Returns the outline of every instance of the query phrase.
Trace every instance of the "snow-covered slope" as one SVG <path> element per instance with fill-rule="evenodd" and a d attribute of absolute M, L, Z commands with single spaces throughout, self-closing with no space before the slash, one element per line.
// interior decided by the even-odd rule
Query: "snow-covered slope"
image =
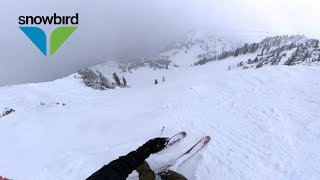
<path fill-rule="evenodd" d="M 226 38 L 216 35 L 212 32 L 208 31 L 190 31 L 183 39 L 174 41 L 162 50 L 161 56 L 167 57 L 171 60 L 176 64 L 180 66 L 189 66 L 193 64 L 198 60 L 205 57 L 211 57 L 219 54 L 225 51 L 235 50 L 238 46 L 239 43 L 231 41 Z"/>
<path fill-rule="evenodd" d="M 102 91 L 93 90 L 83 85 L 81 80 L 72 76 L 52 82 L 4 87 L 0 88 L 0 109 L 11 107 L 17 111 L 0 119 L 0 175 L 20 180 L 42 179 L 47 180 L 76 180 L 85 178 L 108 162 L 135 149 L 149 139 L 159 136 L 162 126 L 166 127 L 164 135 L 170 136 L 182 130 L 189 132 L 187 138 L 171 149 L 152 156 L 146 161 L 155 169 L 172 160 L 206 134 L 213 138 L 206 148 L 179 168 L 178 171 L 191 180 L 238 179 L 270 179 L 274 180 L 293 179 L 320 179 L 320 134 L 319 130 L 320 126 L 320 66 L 278 66 L 256 69 L 227 71 L 227 67 L 243 60 L 236 58 L 228 58 L 227 60 L 214 62 L 205 65 L 167 70 L 155 70 L 148 68 L 142 68 L 131 73 L 119 73 L 126 77 L 131 88 Z M 166 81 L 154 86 L 154 78 L 162 79 L 164 75 Z"/>

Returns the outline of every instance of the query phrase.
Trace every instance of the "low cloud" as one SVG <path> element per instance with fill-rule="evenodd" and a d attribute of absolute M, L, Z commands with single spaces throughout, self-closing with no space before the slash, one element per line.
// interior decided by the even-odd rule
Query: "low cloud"
<path fill-rule="evenodd" d="M 257 41 L 268 35 L 285 34 L 305 34 L 311 37 L 319 37 L 320 24 L 316 22 L 319 15 L 319 3 L 315 0 L 264 0 L 260 1 L 252 0 L 227 0 L 223 1 L 213 0 L 158 0 L 154 1 L 146 0 L 93 1 L 77 0 L 65 1 L 61 0 L 55 1 L 47 1 L 35 0 L 23 1 L 14 0 L 3 2 L 0 8 L 0 21 L 2 26 L 0 36 L 0 86 L 23 83 L 48 81 L 63 77 L 83 68 L 105 61 L 119 54 L 143 53 L 148 49 L 155 49 L 164 42 L 182 35 L 191 29 L 197 29 L 208 28 L 218 34 L 247 41 Z M 18 16 L 32 15 L 49 16 L 54 13 L 61 15 L 73 15 L 79 12 L 79 27 L 59 50 L 52 56 L 44 57 L 25 35 L 19 30 Z M 48 34 L 57 26 L 41 26 Z"/>

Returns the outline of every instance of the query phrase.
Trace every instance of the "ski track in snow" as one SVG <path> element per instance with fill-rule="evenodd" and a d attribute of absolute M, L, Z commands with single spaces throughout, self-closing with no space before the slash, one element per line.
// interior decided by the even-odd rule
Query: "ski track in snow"
<path fill-rule="evenodd" d="M 0 88 L 0 107 L 12 107 L 18 111 L 0 120 L 0 141 L 4 148 L 0 148 L 0 158 L 4 163 L 0 163 L 0 175 L 20 180 L 37 179 L 55 180 L 70 179 L 84 179 L 110 161 L 135 149 L 151 138 L 159 136 L 162 126 L 166 127 L 164 135 L 171 136 L 183 130 L 188 133 L 186 138 L 169 149 L 152 156 L 147 160 L 152 168 L 156 169 L 173 160 L 204 136 L 211 136 L 211 142 L 195 156 L 179 167 L 177 171 L 192 180 L 217 179 L 280 179 L 320 179 L 320 114 L 320 67 L 311 67 L 303 66 L 287 67 L 281 66 L 258 69 L 226 71 L 228 65 L 235 63 L 227 60 L 198 67 L 179 68 L 171 71 L 142 69 L 130 74 L 125 74 L 132 88 L 107 91 L 94 91 L 83 86 L 78 79 L 70 77 L 48 83 L 21 85 Z M 164 74 L 167 80 L 157 86 L 153 85 L 155 78 L 161 79 Z M 54 105 L 55 101 L 68 103 L 65 107 Z M 40 100 L 50 104 L 40 107 Z M 135 179 L 135 172 L 127 179 Z"/>

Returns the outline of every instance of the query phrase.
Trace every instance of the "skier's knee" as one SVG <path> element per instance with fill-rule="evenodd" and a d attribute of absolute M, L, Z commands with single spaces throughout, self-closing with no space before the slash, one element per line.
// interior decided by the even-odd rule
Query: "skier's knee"
<path fill-rule="evenodd" d="M 168 171 L 164 171 L 160 173 L 159 174 L 162 180 L 187 180 L 187 178 L 186 178 L 182 175 L 176 172 L 169 170 Z"/>

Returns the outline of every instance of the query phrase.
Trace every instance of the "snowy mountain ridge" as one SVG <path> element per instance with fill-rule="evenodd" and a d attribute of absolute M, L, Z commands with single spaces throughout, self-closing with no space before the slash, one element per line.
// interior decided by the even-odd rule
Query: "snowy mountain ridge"
<path fill-rule="evenodd" d="M 289 65 L 289 66 L 297 64 L 318 64 L 320 61 L 320 55 L 319 40 L 315 39 L 309 39 L 302 35 L 287 35 L 271 37 L 267 37 L 258 43 L 245 44 L 240 47 L 240 43 L 233 42 L 208 32 L 202 32 L 192 31 L 181 40 L 173 41 L 163 49 L 159 55 L 152 57 L 135 58 L 128 60 L 118 61 L 117 66 L 124 72 L 134 70 L 143 67 L 149 67 L 153 69 L 173 69 L 177 67 L 187 67 L 191 65 L 202 65 L 212 61 L 220 60 L 224 60 L 231 57 L 237 57 L 248 56 L 249 58 L 236 63 L 227 68 L 229 69 L 242 68 L 242 69 L 255 68 L 260 68 L 267 65 Z M 114 69 L 114 62 L 110 67 L 110 68 Z M 109 66 L 108 63 L 104 66 Z"/>
<path fill-rule="evenodd" d="M 162 48 L 159 53 L 153 56 L 149 57 L 142 57 L 126 58 L 119 60 L 118 58 L 116 61 L 120 69 L 125 72 L 129 71 L 143 67 L 149 67 L 155 69 L 171 69 L 177 67 L 187 67 L 193 64 L 200 59 L 204 57 L 210 57 L 221 53 L 224 51 L 230 51 L 236 49 L 240 43 L 228 40 L 229 39 L 218 36 L 211 32 L 207 31 L 191 31 L 179 40 L 174 40 Z M 110 63 L 110 66 L 114 67 L 114 63 Z"/>
<path fill-rule="evenodd" d="M 291 66 L 299 64 L 305 64 L 309 65 L 314 64 L 319 64 L 320 60 L 320 55 L 319 40 L 315 39 L 309 39 L 304 36 L 297 35 L 293 36 L 284 35 L 284 36 L 269 37 L 261 41 L 260 43 L 246 44 L 242 47 L 240 47 L 233 51 L 227 51 L 222 53 L 218 56 L 209 57 L 209 58 L 206 57 L 195 63 L 195 65 L 202 65 L 212 61 L 219 60 L 223 60 L 230 57 L 239 57 L 243 55 L 250 54 L 254 55 L 254 56 L 244 61 L 239 62 L 229 67 L 229 70 L 235 68 L 240 68 L 244 69 L 253 68 L 260 68 L 266 65 L 286 65 Z"/>
<path fill-rule="evenodd" d="M 174 41 L 157 57 L 134 58 L 130 60 L 115 62 L 109 62 L 91 67 L 94 72 L 98 72 L 97 77 L 101 71 L 106 77 L 111 77 L 113 73 L 120 73 L 120 77 L 127 72 L 131 74 L 139 69 L 140 70 L 148 68 L 155 70 L 160 69 L 169 70 L 173 70 L 180 67 L 190 68 L 188 64 L 194 61 L 193 65 L 203 65 L 209 62 L 216 61 L 228 61 L 232 64 L 225 68 L 229 70 L 236 69 L 260 68 L 264 66 L 286 65 L 291 66 L 300 64 L 309 65 L 315 65 L 320 64 L 320 55 L 319 40 L 313 39 L 309 39 L 301 35 L 285 35 L 265 38 L 259 43 L 247 43 L 232 50 L 232 47 L 236 44 L 229 41 L 223 41 L 222 38 L 209 33 L 197 32 L 192 32 L 184 37 L 182 41 Z M 153 81 L 157 81 L 166 77 L 154 77 Z M 226 49 L 231 49 L 227 51 L 221 51 Z M 221 53 L 217 55 L 218 52 L 222 52 Z M 216 47 L 217 49 L 212 49 Z"/>
<path fill-rule="evenodd" d="M 204 57 L 208 57 L 217 55 L 225 51 L 233 50 L 237 48 L 239 43 L 233 42 L 220 36 L 214 34 L 214 33 L 199 31 L 192 31 L 188 34 L 181 40 L 174 41 L 165 48 L 162 51 L 161 55 L 170 59 L 175 63 L 179 65 L 189 65 L 193 64 L 196 60 Z"/>

